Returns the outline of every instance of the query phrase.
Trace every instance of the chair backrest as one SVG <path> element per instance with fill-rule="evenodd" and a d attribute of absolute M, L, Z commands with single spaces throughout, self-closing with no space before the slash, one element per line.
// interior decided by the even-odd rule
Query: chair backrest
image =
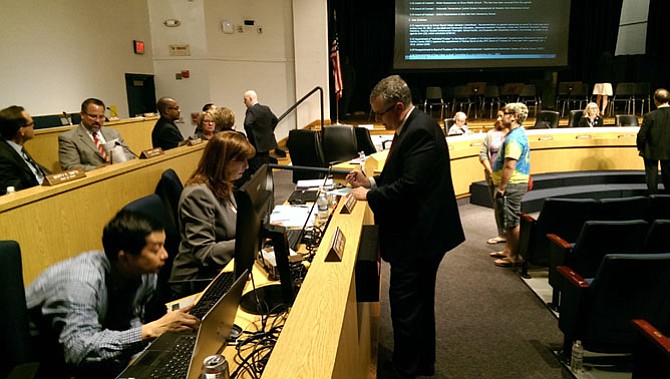
<path fill-rule="evenodd" d="M 584 278 L 591 278 L 595 276 L 602 259 L 606 254 L 619 253 L 637 253 L 647 232 L 649 224 L 643 220 L 613 221 L 592 221 L 586 221 L 571 253 L 566 260 L 566 265 L 571 267 L 576 272 Z"/>
<path fill-rule="evenodd" d="M 583 115 L 584 111 L 582 110 L 571 110 L 569 116 L 568 127 L 575 127 L 579 126 L 579 123 Z"/>
<path fill-rule="evenodd" d="M 537 95 L 537 90 L 535 85 L 533 84 L 524 84 L 519 94 L 519 97 L 523 99 L 526 98 L 535 98 Z"/>
<path fill-rule="evenodd" d="M 168 258 L 165 264 L 161 269 L 158 275 L 158 292 L 159 296 L 156 297 L 156 302 L 147 307 L 147 318 L 155 317 L 165 313 L 165 307 L 160 305 L 172 300 L 170 293 L 168 282 L 171 274 L 173 261 L 178 252 L 181 239 L 178 231 L 160 197 L 154 193 L 135 200 L 125 205 L 123 209 L 137 212 L 154 218 L 162 222 L 165 228 L 166 240 L 164 246 L 168 254 Z"/>
<path fill-rule="evenodd" d="M 535 124 L 532 128 L 557 128 L 560 116 L 559 117 L 559 112 L 555 111 L 546 110 L 542 110 L 537 117 Z"/>
<path fill-rule="evenodd" d="M 359 152 L 362 151 L 364 152 L 366 156 L 373 154 L 377 152 L 376 148 L 372 141 L 369 130 L 365 128 L 361 127 L 355 127 L 354 129 L 356 137 L 357 145 L 357 149 Z"/>
<path fill-rule="evenodd" d="M 21 253 L 19 245 L 16 241 L 0 241 L 0 306 L 4 313 L 0 319 L 0 353 L 2 357 L 0 361 L 0 377 L 5 378 L 15 366 L 28 362 L 32 359 L 31 342 L 29 332 L 29 325 L 23 279 Z"/>
<path fill-rule="evenodd" d="M 644 253 L 670 253 L 670 243 L 667 241 L 670 236 L 670 219 L 657 219 L 652 222 L 642 245 L 641 252 Z"/>
<path fill-rule="evenodd" d="M 648 219 L 649 209 L 649 198 L 645 196 L 627 196 L 629 197 L 613 198 L 608 198 L 600 199 L 597 211 L 592 220 L 606 220 L 610 221 L 617 220 L 621 220 Z"/>
<path fill-rule="evenodd" d="M 299 166 L 323 168 L 326 167 L 321 140 L 318 132 L 310 129 L 294 129 L 289 132 L 286 146 L 288 148 L 292 164 L 295 166 Z M 323 178 L 326 173 L 294 170 L 292 174 L 292 179 L 295 184 L 298 180 L 315 179 Z"/>
<path fill-rule="evenodd" d="M 582 91 L 581 87 L 583 86 L 581 82 L 570 81 L 572 82 L 564 81 L 566 82 L 558 82 L 557 95 L 560 97 L 565 97 L 570 96 L 574 93 Z"/>
<path fill-rule="evenodd" d="M 427 101 L 434 100 L 440 100 L 443 98 L 442 91 L 441 87 L 434 86 L 430 86 L 426 88 L 426 95 L 425 97 Z"/>
<path fill-rule="evenodd" d="M 331 125 L 329 126 L 324 126 L 322 133 L 322 142 L 325 161 L 328 165 L 336 162 L 343 162 L 357 157 L 358 155 L 356 136 L 352 125 Z"/>
<path fill-rule="evenodd" d="M 583 226 L 586 221 L 591 219 L 595 211 L 598 204 L 597 200 L 593 199 L 565 198 L 546 198 L 543 203 L 542 208 L 531 236 L 529 240 L 528 250 L 525 254 L 521 252 L 525 259 L 531 263 L 536 265 L 547 266 L 549 263 L 549 241 L 546 237 L 547 234 L 552 233 L 557 235 L 571 243 L 576 241 Z"/>
<path fill-rule="evenodd" d="M 169 213 L 172 220 L 173 225 L 178 226 L 178 203 L 183 189 L 183 185 L 176 172 L 172 169 L 167 169 L 162 174 L 154 193 L 160 197 Z"/>
<path fill-rule="evenodd" d="M 473 95 L 473 90 L 470 86 L 466 85 L 463 85 L 459 86 L 455 86 L 454 89 L 454 98 L 464 100 L 462 99 L 467 99 L 471 96 Z"/>
<path fill-rule="evenodd" d="M 634 89 L 635 95 L 636 97 L 645 98 L 649 98 L 651 95 L 650 83 L 648 82 L 636 82 L 634 85 Z"/>
<path fill-rule="evenodd" d="M 487 98 L 496 98 L 500 96 L 500 91 L 498 86 L 496 85 L 487 85 L 485 89 L 484 96 Z"/>
<path fill-rule="evenodd" d="M 602 260 L 596 275 L 591 284 L 591 302 L 587 310 L 590 315 L 585 326 L 584 345 L 588 350 L 603 352 L 632 352 L 635 339 L 635 331 L 631 326 L 631 320 L 642 318 L 655 325 L 662 325 L 666 330 L 670 316 L 670 254 L 607 254 Z"/>
<path fill-rule="evenodd" d="M 473 94 L 482 95 L 485 93 L 487 87 L 487 83 L 485 82 L 468 82 L 467 84 L 471 89 Z"/>
<path fill-rule="evenodd" d="M 649 203 L 648 218 L 647 218 L 650 222 L 659 219 L 665 219 L 670 218 L 670 194 L 653 194 L 649 196 Z"/>
<path fill-rule="evenodd" d="M 621 83 L 617 83 L 616 87 L 615 88 L 614 96 L 619 98 L 624 97 L 630 97 L 634 96 L 635 92 L 635 87 L 634 83 L 630 82 L 623 82 Z"/>
<path fill-rule="evenodd" d="M 616 114 L 615 117 L 616 126 L 639 126 L 638 120 L 636 115 L 626 114 Z"/>

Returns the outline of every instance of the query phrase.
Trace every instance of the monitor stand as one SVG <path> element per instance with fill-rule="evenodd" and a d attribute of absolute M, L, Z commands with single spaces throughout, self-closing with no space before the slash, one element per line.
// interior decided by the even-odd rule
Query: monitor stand
<path fill-rule="evenodd" d="M 240 304 L 241 308 L 246 312 L 251 314 L 258 315 L 278 314 L 284 312 L 287 307 L 280 284 L 271 284 L 257 288 L 243 295 Z"/>

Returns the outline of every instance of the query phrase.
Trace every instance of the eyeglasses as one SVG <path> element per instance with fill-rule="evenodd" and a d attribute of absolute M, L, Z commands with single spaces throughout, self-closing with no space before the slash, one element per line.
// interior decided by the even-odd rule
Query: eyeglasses
<path fill-rule="evenodd" d="M 380 118 L 385 114 L 387 113 L 394 108 L 396 104 L 394 104 L 396 103 L 392 104 L 383 111 L 381 112 L 374 112 L 375 117 Z"/>
<path fill-rule="evenodd" d="M 33 127 L 35 125 L 34 122 L 29 122 L 31 123 L 28 123 L 22 126 L 23 127 Z"/>
<path fill-rule="evenodd" d="M 504 115 L 513 115 L 516 113 L 513 111 L 504 111 L 504 113 L 503 111 Z"/>
<path fill-rule="evenodd" d="M 105 115 L 95 115 L 87 113 L 85 113 L 85 115 L 92 119 L 103 120 L 105 120 Z"/>
<path fill-rule="evenodd" d="M 202 123 L 215 123 L 215 121 L 213 120 L 203 120 Z"/>

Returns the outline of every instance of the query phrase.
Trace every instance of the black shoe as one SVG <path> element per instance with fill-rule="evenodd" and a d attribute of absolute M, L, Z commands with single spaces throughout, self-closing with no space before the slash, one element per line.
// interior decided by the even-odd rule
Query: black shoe
<path fill-rule="evenodd" d="M 287 155 L 285 151 L 279 148 L 275 148 L 274 151 L 274 155 L 275 155 L 282 158 L 286 157 Z"/>

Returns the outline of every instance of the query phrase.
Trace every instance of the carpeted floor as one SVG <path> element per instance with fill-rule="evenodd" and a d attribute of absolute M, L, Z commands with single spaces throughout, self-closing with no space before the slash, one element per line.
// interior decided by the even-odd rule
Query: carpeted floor
<path fill-rule="evenodd" d="M 446 255 L 439 270 L 436 291 L 437 362 L 435 378 L 466 379 L 479 378 L 506 379 L 572 378 L 571 374 L 563 368 L 552 351 L 561 346 L 562 334 L 558 328 L 557 320 L 545 305 L 523 282 L 513 269 L 495 267 L 488 253 L 501 248 L 501 244 L 493 246 L 486 244 L 486 240 L 496 234 L 492 209 L 471 205 L 465 200 L 460 201 L 459 209 L 467 240 Z M 380 325 L 379 344 L 380 379 L 389 377 L 380 364 L 390 358 L 393 347 L 392 332 L 388 304 L 388 266 L 385 262 L 382 266 L 382 313 Z M 277 205 L 287 199 L 293 189 L 290 171 L 275 171 L 275 195 Z"/>

